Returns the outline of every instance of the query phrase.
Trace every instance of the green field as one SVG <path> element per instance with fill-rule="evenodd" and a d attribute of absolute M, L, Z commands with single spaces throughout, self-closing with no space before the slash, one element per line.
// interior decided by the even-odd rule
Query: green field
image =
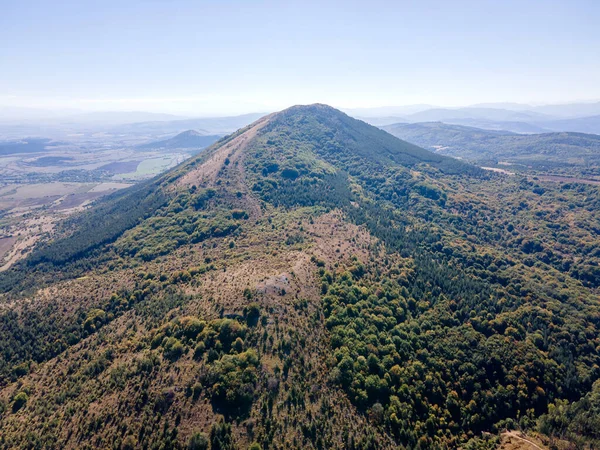
<path fill-rule="evenodd" d="M 184 156 L 180 154 L 172 154 L 163 156 L 150 158 L 141 161 L 135 172 L 120 174 L 114 176 L 113 179 L 140 179 L 152 177 L 173 167 L 184 160 Z"/>

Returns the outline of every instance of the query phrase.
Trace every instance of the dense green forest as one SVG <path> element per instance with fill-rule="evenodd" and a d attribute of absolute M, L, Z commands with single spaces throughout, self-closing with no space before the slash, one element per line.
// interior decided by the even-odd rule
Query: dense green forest
<path fill-rule="evenodd" d="M 482 439 L 482 432 L 497 435 L 507 428 L 539 433 L 553 445 L 598 445 L 598 385 L 600 377 L 600 216 L 600 193 L 595 185 L 547 183 L 523 176 L 507 177 L 416 147 L 324 105 L 294 107 L 264 119 L 216 143 L 200 155 L 159 178 L 112 196 L 64 225 L 54 237 L 13 268 L 0 274 L 0 446 L 4 448 L 287 448 L 412 449 L 493 448 L 499 438 Z"/>

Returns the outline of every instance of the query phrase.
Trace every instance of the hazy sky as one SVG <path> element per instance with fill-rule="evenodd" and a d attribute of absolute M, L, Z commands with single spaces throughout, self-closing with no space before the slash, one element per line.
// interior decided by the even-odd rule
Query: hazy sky
<path fill-rule="evenodd" d="M 600 0 L 530 1 L 526 0 L 352 1 L 164 1 L 106 0 L 48 1 L 0 0 L 0 105 L 95 110 L 139 110 L 207 114 L 223 114 L 272 110 L 299 103 L 325 102 L 342 108 L 425 103 L 450 106 L 495 101 L 511 101 L 545 103 L 600 99 Z"/>

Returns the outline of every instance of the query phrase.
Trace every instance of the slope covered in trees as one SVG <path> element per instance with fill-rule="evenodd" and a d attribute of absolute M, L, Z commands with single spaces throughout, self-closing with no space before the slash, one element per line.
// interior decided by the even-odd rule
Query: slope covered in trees
<path fill-rule="evenodd" d="M 592 185 L 535 183 L 524 178 L 492 175 L 466 163 L 426 151 L 324 105 L 310 105 L 270 115 L 224 139 L 162 177 L 108 199 L 65 226 L 59 234 L 14 269 L 0 274 L 3 290 L 0 317 L 0 446 L 8 448 L 54 447 L 127 448 L 393 448 L 422 449 L 481 448 L 480 433 L 518 427 L 581 443 L 594 443 L 595 398 L 600 371 L 599 238 L 600 192 Z M 92 223 L 114 224 L 104 233 L 95 233 Z"/>
<path fill-rule="evenodd" d="M 434 122 L 407 124 L 402 123 L 385 126 L 384 129 L 395 136 L 439 153 L 472 161 L 487 163 L 507 162 L 513 164 L 515 169 L 523 169 L 530 167 L 537 170 L 556 171 L 574 169 L 585 170 L 591 173 L 597 173 L 600 162 L 600 135 L 569 132 L 561 132 L 523 135 L 502 131 L 485 130 L 471 127 Z"/>

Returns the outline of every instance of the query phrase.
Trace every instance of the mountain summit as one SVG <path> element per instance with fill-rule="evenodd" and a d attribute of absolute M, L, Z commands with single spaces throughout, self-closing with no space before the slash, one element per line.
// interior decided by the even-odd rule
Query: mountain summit
<path fill-rule="evenodd" d="M 564 410 L 549 405 L 579 401 L 568 414 L 576 423 L 587 424 L 583 411 L 598 398 L 600 327 L 598 256 L 589 250 L 597 238 L 594 212 L 600 204 L 600 194 L 587 186 L 561 188 L 490 174 L 469 164 L 424 150 L 325 105 L 296 106 L 265 117 L 219 141 L 167 173 L 107 197 L 56 230 L 47 242 L 0 276 L 0 446 L 7 448 L 108 448 L 205 449 L 288 448 L 387 449 L 492 448 L 497 431 L 515 426 L 534 427 L 538 419 L 550 432 L 559 428 Z M 553 207 L 569 196 L 577 197 L 564 214 Z M 581 221 L 576 237 L 571 231 L 572 216 Z M 591 436 L 583 425 L 572 432 Z"/>

